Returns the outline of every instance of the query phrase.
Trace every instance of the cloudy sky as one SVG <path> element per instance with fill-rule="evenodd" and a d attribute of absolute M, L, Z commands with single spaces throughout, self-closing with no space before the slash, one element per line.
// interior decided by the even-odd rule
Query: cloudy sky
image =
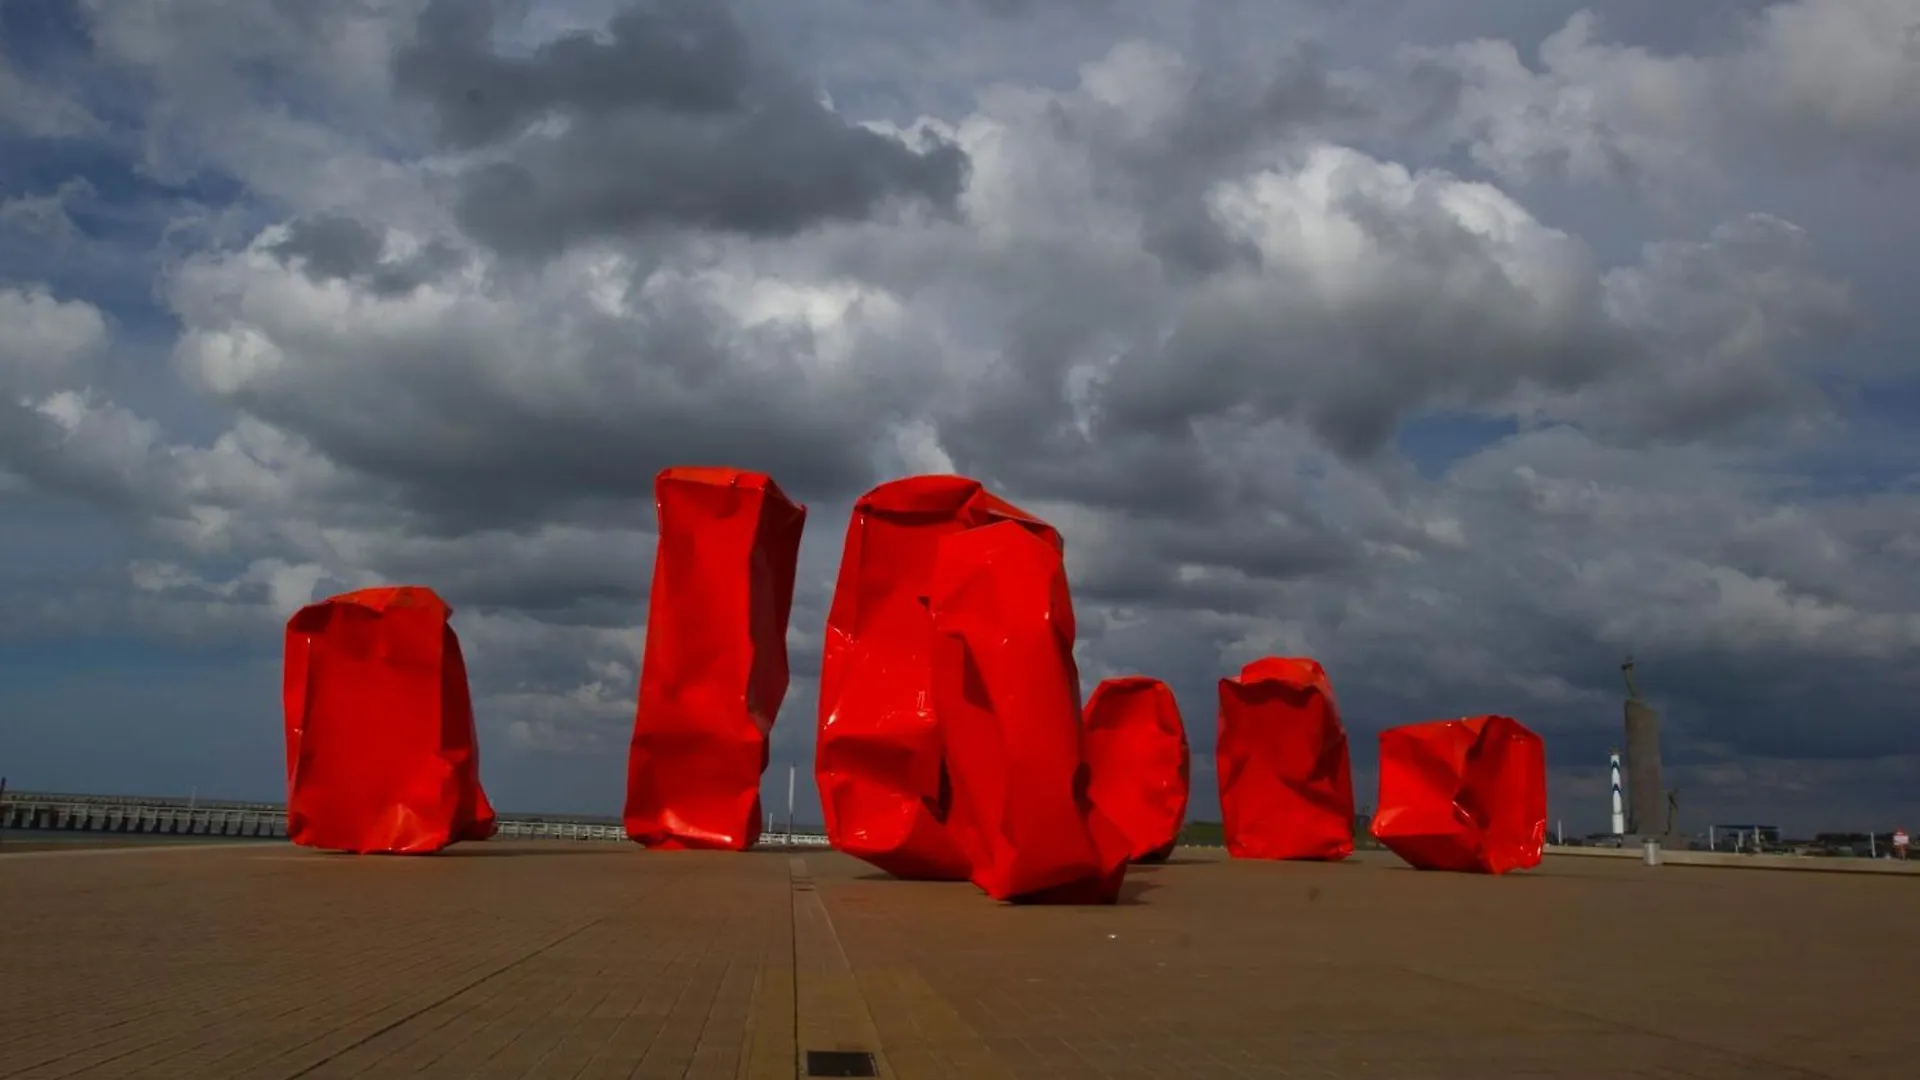
<path fill-rule="evenodd" d="M 284 619 L 307 600 L 378 581 L 431 583 L 452 603 L 472 673 L 488 789 L 505 810 L 617 812 L 653 554 L 651 476 L 671 463 L 764 469 L 811 508 L 791 635 L 795 672 L 766 789 L 783 803 L 787 763 L 800 762 L 805 819 L 821 626 L 852 498 L 887 477 L 957 470 L 1048 518 L 1066 534 L 1086 680 L 1140 671 L 1172 682 L 1196 739 L 1195 814 L 1212 816 L 1214 680 L 1261 654 L 1315 655 L 1328 666 L 1352 731 L 1360 790 L 1371 792 L 1375 731 L 1400 722 L 1491 712 L 1516 715 L 1549 739 L 1554 811 L 1572 832 L 1605 827 L 1605 750 L 1619 738 L 1621 657 L 1636 654 L 1644 691 L 1667 715 L 1666 763 L 1690 823 L 1757 819 L 1797 827 L 1920 824 L 1920 441 L 1920 313 L 1911 294 L 1920 210 L 1920 4 L 1912 0 L 1372 0 L 660 0 L 342 0 L 46 0 L 0 7 L 0 768 L 17 788 L 277 796 L 279 648 Z"/>

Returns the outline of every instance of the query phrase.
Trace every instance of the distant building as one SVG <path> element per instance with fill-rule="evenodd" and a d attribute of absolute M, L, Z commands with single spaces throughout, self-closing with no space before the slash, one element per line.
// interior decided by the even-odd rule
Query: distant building
<path fill-rule="evenodd" d="M 1777 825 L 1746 824 L 1718 824 L 1709 827 L 1710 845 L 1717 850 L 1753 850 L 1757 847 L 1779 846 L 1782 841 L 1782 831 Z"/>

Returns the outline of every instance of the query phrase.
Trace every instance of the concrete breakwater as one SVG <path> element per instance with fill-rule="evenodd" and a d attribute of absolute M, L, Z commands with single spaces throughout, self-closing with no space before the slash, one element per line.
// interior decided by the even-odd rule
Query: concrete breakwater
<path fill-rule="evenodd" d="M 168 802 L 52 796 L 10 792 L 0 804 L 0 829 L 42 832 L 78 832 L 115 835 L 231 837 L 242 838 L 283 838 L 287 835 L 284 809 L 267 805 L 179 805 Z"/>
<path fill-rule="evenodd" d="M 189 800 L 161 798 L 58 794 L 8 791 L 0 799 L 0 844 L 4 844 L 7 830 L 122 835 L 284 839 L 287 835 L 285 806 L 275 803 Z M 619 822 L 551 816 L 502 815 L 498 824 L 497 838 L 605 841 L 628 841 Z M 760 842 L 765 847 L 825 847 L 827 838 L 818 835 L 769 833 Z"/>

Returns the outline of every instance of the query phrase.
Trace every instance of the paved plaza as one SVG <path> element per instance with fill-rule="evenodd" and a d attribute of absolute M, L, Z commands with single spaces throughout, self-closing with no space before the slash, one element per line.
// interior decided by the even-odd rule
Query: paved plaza
<path fill-rule="evenodd" d="M 1284 1077 L 1903 1078 L 1920 1077 L 1920 878 L 1645 866 L 1629 860 L 1552 858 L 1539 871 L 1502 878 L 1417 873 L 1380 854 L 1332 865 L 1229 862 L 1215 852 L 1181 851 L 1169 865 L 1134 869 L 1117 908 L 1045 908 L 996 905 L 965 884 L 898 883 L 833 852 L 650 853 L 623 844 L 490 843 L 427 858 L 335 857 L 266 844 L 0 854 L 0 1078 L 428 1078 L 796 1077 L 809 1050 L 871 1052 L 884 1077 Z"/>

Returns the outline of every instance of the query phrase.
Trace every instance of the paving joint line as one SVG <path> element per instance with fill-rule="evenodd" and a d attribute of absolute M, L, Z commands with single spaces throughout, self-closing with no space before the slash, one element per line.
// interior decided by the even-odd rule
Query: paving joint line
<path fill-rule="evenodd" d="M 1638 1034 L 1734 1058 L 1744 1065 L 1787 1070 L 1815 1080 L 1843 1080 L 1830 1073 L 1761 1057 L 1747 1051 L 1731 1048 L 1572 1007 L 1531 998 L 1497 986 L 1490 986 L 1417 968 L 1395 965 L 1396 969 L 1412 975 L 1449 985 L 1501 997 Z"/>
<path fill-rule="evenodd" d="M 33 850 L 9 852 L 0 842 L 0 860 L 47 858 L 103 857 L 204 850 L 227 851 L 238 849 L 288 846 L 284 841 L 204 841 L 200 842 L 165 843 L 142 842 L 110 846 L 98 846 L 78 844 L 72 849 L 37 848 Z"/>
<path fill-rule="evenodd" d="M 355 1050 L 523 964 L 544 954 L 611 918 L 613 913 L 608 912 L 475 979 L 437 999 L 387 1024 L 359 1039 L 286 1076 L 283 1080 L 297 1080 L 312 1073 L 340 1057 Z"/>
<path fill-rule="evenodd" d="M 882 1047 L 879 1031 L 865 997 L 865 992 L 847 956 L 836 927 L 812 877 L 804 856 L 789 857 L 790 887 L 795 923 L 795 1076 L 806 1076 L 803 1041 L 806 1033 L 801 1022 L 806 1014 L 801 1005 L 803 997 L 800 932 L 801 928 L 800 907 L 807 904 L 815 914 L 807 920 L 808 925 L 818 924 L 810 932 L 817 955 L 808 958 L 825 965 L 814 974 L 827 978 L 837 976 L 844 979 L 842 990 L 849 994 L 858 1014 L 844 1018 L 865 1032 L 859 1042 L 871 1044 L 865 1050 L 873 1058 L 878 1077 L 893 1077 L 897 1075 Z"/>

